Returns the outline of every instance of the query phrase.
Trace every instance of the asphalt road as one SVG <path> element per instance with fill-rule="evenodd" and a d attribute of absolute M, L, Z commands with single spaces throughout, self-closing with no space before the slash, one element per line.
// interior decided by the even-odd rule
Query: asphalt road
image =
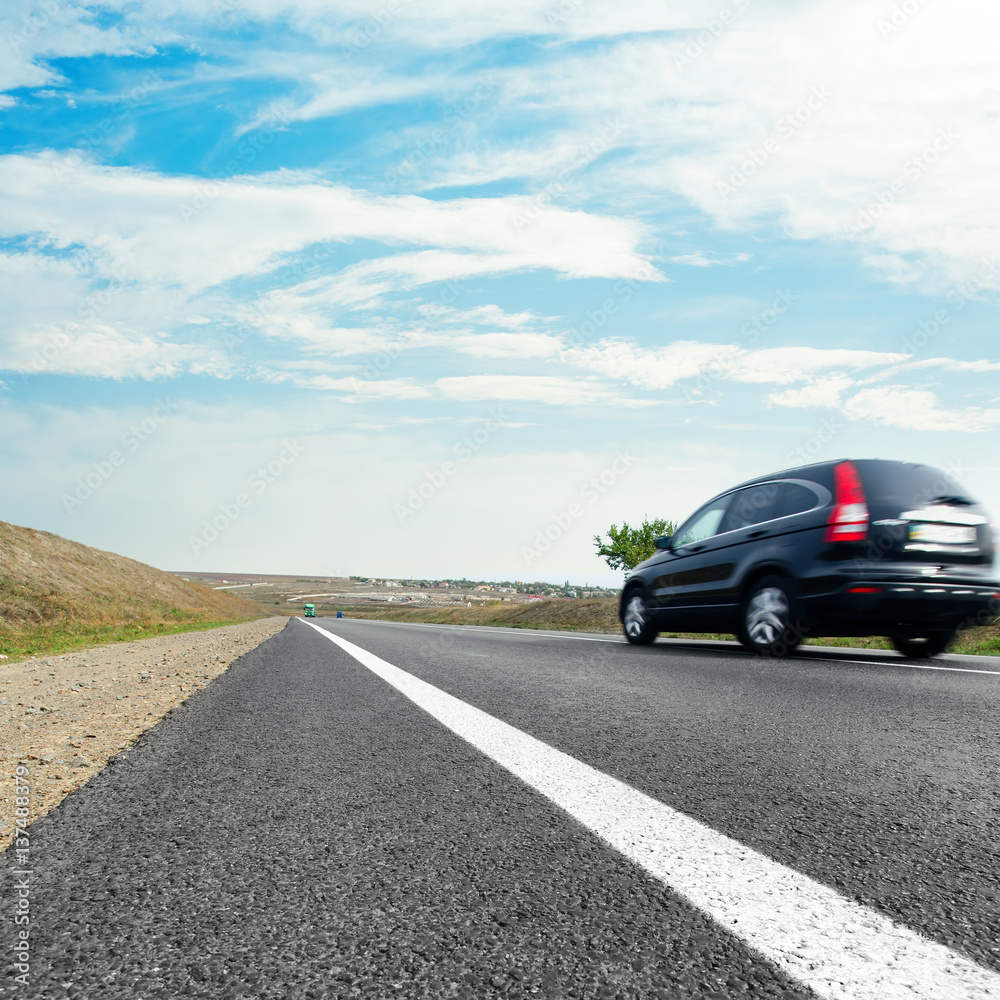
<path fill-rule="evenodd" d="M 937 670 L 915 669 L 891 654 L 808 653 L 785 661 L 761 659 L 723 645 L 662 643 L 643 649 L 606 637 L 320 619 L 315 624 L 432 686 L 430 698 L 470 707 L 472 736 L 460 736 L 315 628 L 297 619 L 194 697 L 31 829 L 30 956 L 27 984 L 15 982 L 12 948 L 17 878 L 8 878 L 1 893 L 6 970 L 0 996 L 97 998 L 462 997 L 814 997 L 795 968 L 811 968 L 817 949 L 914 978 L 911 996 L 1000 997 L 1000 677 L 987 659 L 938 658 Z M 769 866 L 763 891 L 779 913 L 781 872 L 788 872 L 794 925 L 785 965 L 743 929 L 771 918 L 735 892 L 729 923 L 671 877 L 658 877 L 628 854 L 630 809 L 615 815 L 627 847 L 612 847 L 586 817 L 615 811 L 614 789 L 651 799 L 653 823 L 698 821 L 714 839 L 692 847 L 696 876 L 728 883 L 726 843 Z M 904 952 L 857 942 L 833 926 L 825 893 L 840 899 L 861 925 L 885 924 L 957 963 L 945 991 L 927 992 Z M 538 788 L 491 758 L 489 724 L 476 708 L 503 722 L 511 740 L 530 737 Z M 887 988 L 844 987 L 843 997 L 890 996 Z M 594 773 L 607 784 L 577 792 L 578 773 Z M 555 803 L 548 780 L 581 809 Z M 481 727 L 487 752 L 469 744 Z"/>

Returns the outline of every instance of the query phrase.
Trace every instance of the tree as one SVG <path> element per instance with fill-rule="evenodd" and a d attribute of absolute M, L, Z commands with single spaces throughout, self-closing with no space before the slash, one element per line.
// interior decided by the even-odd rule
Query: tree
<path fill-rule="evenodd" d="M 634 528 L 623 522 L 620 529 L 613 523 L 609 529 L 607 542 L 599 535 L 593 536 L 598 556 L 603 557 L 611 569 L 622 569 L 627 572 L 656 552 L 655 539 L 660 536 L 674 533 L 675 527 L 672 521 L 661 519 L 649 520 L 645 517 L 642 524 Z"/>

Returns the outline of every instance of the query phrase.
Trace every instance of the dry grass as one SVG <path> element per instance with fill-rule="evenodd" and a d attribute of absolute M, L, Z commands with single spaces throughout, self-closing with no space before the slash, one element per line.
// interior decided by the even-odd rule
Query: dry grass
<path fill-rule="evenodd" d="M 262 607 L 223 591 L 214 591 L 114 553 L 105 552 L 45 532 L 0 522 L 0 651 L 12 658 L 187 630 L 259 618 L 266 613 Z"/>
<path fill-rule="evenodd" d="M 569 601 L 547 600 L 528 603 L 496 602 L 479 607 L 458 606 L 445 608 L 389 607 L 363 611 L 355 608 L 342 608 L 349 617 L 447 624 L 459 624 L 604 633 L 619 633 L 622 627 L 618 619 L 618 598 L 595 598 Z M 1000 655 L 1000 624 L 995 621 L 991 625 L 970 629 L 961 633 L 952 648 L 951 652 L 987 655 Z M 844 638 L 815 637 L 805 641 L 810 644 L 866 648 L 890 649 L 892 644 L 882 637 Z M 731 634 L 664 632 L 665 637 L 691 638 L 736 639 Z"/>
<path fill-rule="evenodd" d="M 424 607 L 389 607 L 373 609 L 343 608 L 351 618 L 368 618 L 399 621 L 426 622 L 445 624 L 462 624 L 524 628 L 597 632 L 619 632 L 621 627 L 617 617 L 617 600 L 612 597 L 574 600 L 545 600 L 526 603 L 516 602 L 491 602 L 482 606 Z"/>

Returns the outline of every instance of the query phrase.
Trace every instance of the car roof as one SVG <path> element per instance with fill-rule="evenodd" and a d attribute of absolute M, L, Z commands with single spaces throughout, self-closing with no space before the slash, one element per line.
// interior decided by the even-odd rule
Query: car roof
<path fill-rule="evenodd" d="M 794 467 L 754 478 L 741 483 L 722 492 L 718 496 L 743 488 L 754 485 L 784 479 L 811 479 L 815 473 L 830 470 L 843 462 L 849 461 L 857 465 L 894 465 L 903 466 L 926 467 L 926 463 L 881 459 L 855 459 L 847 457 L 829 461 Z"/>

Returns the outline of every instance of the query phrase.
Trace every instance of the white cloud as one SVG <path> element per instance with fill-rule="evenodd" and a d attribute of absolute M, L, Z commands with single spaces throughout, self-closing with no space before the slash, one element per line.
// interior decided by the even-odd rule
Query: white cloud
<path fill-rule="evenodd" d="M 1000 371 L 1000 363 L 986 360 L 965 361 L 944 357 L 909 361 L 898 366 L 897 370 L 936 369 L 944 371 L 963 372 L 981 372 Z"/>
<path fill-rule="evenodd" d="M 23 346 L 69 317 L 100 316 L 93 371 L 77 361 L 66 372 L 94 374 L 112 368 L 111 329 L 123 345 L 115 371 L 122 375 L 128 363 L 142 377 L 184 369 L 183 356 L 205 371 L 223 372 L 225 365 L 206 348 L 194 359 L 189 346 L 164 346 L 170 334 L 186 327 L 201 341 L 218 335 L 218 329 L 243 321 L 264 335 L 298 343 L 306 349 L 345 355 L 381 350 L 403 334 L 412 346 L 447 343 L 450 338 L 417 329 L 400 333 L 393 324 L 343 324 L 337 313 L 375 305 L 382 296 L 435 282 L 548 268 L 560 276 L 659 279 L 637 248 L 647 231 L 635 222 L 548 208 L 527 232 L 518 232 L 513 220 L 523 201 L 517 198 L 435 201 L 414 197 L 378 197 L 288 172 L 217 184 L 190 177 L 170 177 L 131 169 L 103 167 L 76 157 L 48 154 L 0 157 L 0 236 L 27 238 L 48 251 L 0 254 L 0 285 L 5 291 L 7 337 Z M 519 339 L 492 330 L 485 338 L 465 334 L 457 347 L 480 357 L 543 357 L 556 350 L 552 340 L 524 329 L 534 318 L 531 313 L 508 314 L 493 305 L 464 313 L 466 323 L 499 326 L 522 333 Z M 218 287 L 235 278 L 258 278 L 306 258 L 291 287 L 248 307 Z M 361 238 L 392 246 L 431 246 L 358 262 L 328 274 L 335 262 L 333 245 Z M 71 353 L 62 352 L 53 364 L 71 364 Z M 7 355 L 8 364 L 18 363 L 20 347 Z M 320 276 L 302 281 L 300 275 L 313 271 Z"/>
<path fill-rule="evenodd" d="M 461 401 L 498 400 L 547 403 L 554 405 L 579 405 L 596 404 L 629 407 L 652 405 L 655 401 L 625 399 L 617 396 L 612 388 L 604 383 L 552 376 L 516 375 L 481 375 L 441 378 L 434 385 L 444 397 Z"/>
<path fill-rule="evenodd" d="M 495 304 L 487 304 L 463 310 L 455 309 L 448 309 L 434 303 L 429 303 L 417 312 L 425 312 L 436 320 L 446 319 L 451 323 L 470 323 L 489 326 L 510 331 L 521 330 L 526 326 L 535 326 L 541 323 L 554 321 L 554 317 L 544 318 L 530 311 L 523 311 L 516 313 L 508 313 Z"/>
<path fill-rule="evenodd" d="M 832 348 L 797 347 L 770 348 L 745 352 L 734 367 L 730 378 L 742 382 L 786 384 L 811 378 L 817 373 L 830 368 L 860 370 L 889 365 L 905 360 L 907 355 L 893 353 Z"/>
<path fill-rule="evenodd" d="M 135 279 L 199 291 L 237 276 L 260 274 L 282 263 L 285 256 L 312 245 L 363 238 L 382 242 L 447 248 L 357 264 L 340 281 L 348 286 L 368 283 L 384 288 L 379 278 L 404 276 L 412 286 L 449 277 L 547 267 L 562 275 L 578 277 L 624 277 L 646 264 L 636 249 L 647 229 L 634 222 L 548 207 L 526 232 L 519 232 L 514 220 L 526 202 L 519 197 L 433 201 L 415 197 L 375 197 L 307 175 L 284 172 L 219 182 L 189 177 L 171 177 L 125 168 L 101 167 L 78 158 L 47 153 L 33 156 L 0 156 L 0 234 L 10 236 L 32 234 L 58 247 L 81 244 L 109 270 L 117 268 Z"/>
<path fill-rule="evenodd" d="M 334 116 L 350 109 L 403 102 L 440 91 L 448 83 L 448 78 L 440 76 L 400 77 L 380 78 L 379 74 L 360 74 L 356 67 L 349 65 L 313 74 L 307 85 L 315 92 L 313 97 L 296 106 L 286 99 L 272 102 L 261 109 L 254 118 L 237 130 L 237 136 L 263 126 L 286 125 L 294 121 L 305 121 Z"/>
<path fill-rule="evenodd" d="M 732 254 L 728 259 L 723 259 L 716 255 L 700 250 L 681 254 L 668 258 L 671 262 L 684 265 L 697 267 L 728 266 L 750 260 L 750 255 L 745 253 Z"/>
<path fill-rule="evenodd" d="M 941 286 L 970 275 L 1000 244 L 1000 203 L 991 194 L 992 179 L 1000 172 L 1000 136 L 993 124 L 1000 107 L 1000 88 L 991 85 L 1000 8 L 983 0 L 924 5 L 897 30 L 879 28 L 892 11 L 861 0 L 833 4 L 812 0 L 790 10 L 771 5 L 749 7 L 709 44 L 694 45 L 688 35 L 628 38 L 583 56 L 575 51 L 558 60 L 512 70 L 507 92 L 534 95 L 533 106 L 582 122 L 616 114 L 643 127 L 628 129 L 631 156 L 608 165 L 599 183 L 603 193 L 622 193 L 645 205 L 655 191 L 681 194 L 723 226 L 745 230 L 776 219 L 793 238 L 856 241 L 859 254 L 889 280 Z"/>
<path fill-rule="evenodd" d="M 222 351 L 204 346 L 171 342 L 141 332 L 120 329 L 97 322 L 85 327 L 75 324 L 51 328 L 37 328 L 30 332 L 17 332 L 0 340 L 0 369 L 13 370 L 26 374 L 57 374 L 116 379 L 130 378 L 151 379 L 174 377 L 183 373 L 204 374 L 225 378 L 233 373 L 233 364 Z"/>
<path fill-rule="evenodd" d="M 402 43 L 445 51 L 487 39 L 538 35 L 576 39 L 597 38 L 636 33 L 702 29 L 705 21 L 719 10 L 716 0 L 691 0 L 680 9 L 678 5 L 666 6 L 657 0 L 638 0 L 624 7 L 615 0 L 568 0 L 564 5 L 547 0 L 481 0 L 473 6 L 462 0 L 429 0 L 416 6 L 401 1 L 374 5 L 368 0 L 241 0 L 237 14 L 257 20 L 286 19 L 299 31 L 338 47 L 353 46 L 359 58 L 381 47 Z M 133 16 L 151 21 L 181 14 L 190 17 L 211 17 L 210 10 L 198 0 L 146 0 Z"/>
<path fill-rule="evenodd" d="M 789 389 L 770 394 L 767 398 L 767 404 L 795 408 L 823 407 L 839 409 L 842 393 L 854 385 L 854 380 L 844 375 L 831 375 L 801 388 Z"/>
<path fill-rule="evenodd" d="M 451 349 L 479 358 L 517 358 L 534 359 L 555 357 L 562 349 L 563 343 L 561 339 L 555 336 L 538 333 L 485 333 L 465 336 L 460 335 L 443 340 Z"/>
<path fill-rule="evenodd" d="M 386 400 L 408 400 L 429 398 L 434 395 L 431 389 L 408 378 L 391 379 L 383 378 L 368 379 L 356 376 L 336 377 L 326 374 L 315 375 L 298 372 L 262 372 L 261 379 L 274 383 L 284 382 L 303 388 L 342 393 L 344 401 L 353 403 Z"/>
<path fill-rule="evenodd" d="M 622 379 L 647 389 L 666 389 L 684 380 L 698 377 L 739 382 L 785 384 L 809 379 L 825 369 L 836 368 L 862 369 L 886 365 L 905 359 L 906 355 L 854 350 L 794 347 L 751 350 L 735 345 L 714 344 L 691 341 L 678 341 L 661 347 L 645 348 L 631 341 L 609 340 L 587 347 L 568 350 L 563 355 L 564 360 L 611 378 Z"/>
<path fill-rule="evenodd" d="M 150 55 L 155 45 L 177 40 L 177 36 L 161 22 L 151 21 L 141 29 L 130 25 L 100 25 L 99 10 L 111 5 L 62 2 L 41 3 L 36 0 L 5 0 L 0 16 L 0 37 L 3 41 L 4 57 L 0 61 L 0 91 L 28 87 L 40 87 L 61 82 L 61 76 L 49 63 L 50 59 L 84 57 L 96 55 Z"/>
<path fill-rule="evenodd" d="M 864 389 L 846 401 L 842 410 L 850 419 L 917 431 L 948 431 L 981 432 L 993 429 L 1000 424 L 1000 409 L 967 408 L 963 410 L 951 410 L 942 408 L 936 395 L 932 391 L 896 385 L 890 385 Z"/>
<path fill-rule="evenodd" d="M 629 340 L 604 340 L 594 345 L 566 350 L 562 358 L 569 363 L 599 373 L 604 377 L 627 381 L 644 389 L 665 389 L 684 379 L 694 377 L 711 366 L 722 367 L 740 350 L 729 345 L 706 344 L 694 341 L 678 341 L 662 347 L 644 348 Z"/>

